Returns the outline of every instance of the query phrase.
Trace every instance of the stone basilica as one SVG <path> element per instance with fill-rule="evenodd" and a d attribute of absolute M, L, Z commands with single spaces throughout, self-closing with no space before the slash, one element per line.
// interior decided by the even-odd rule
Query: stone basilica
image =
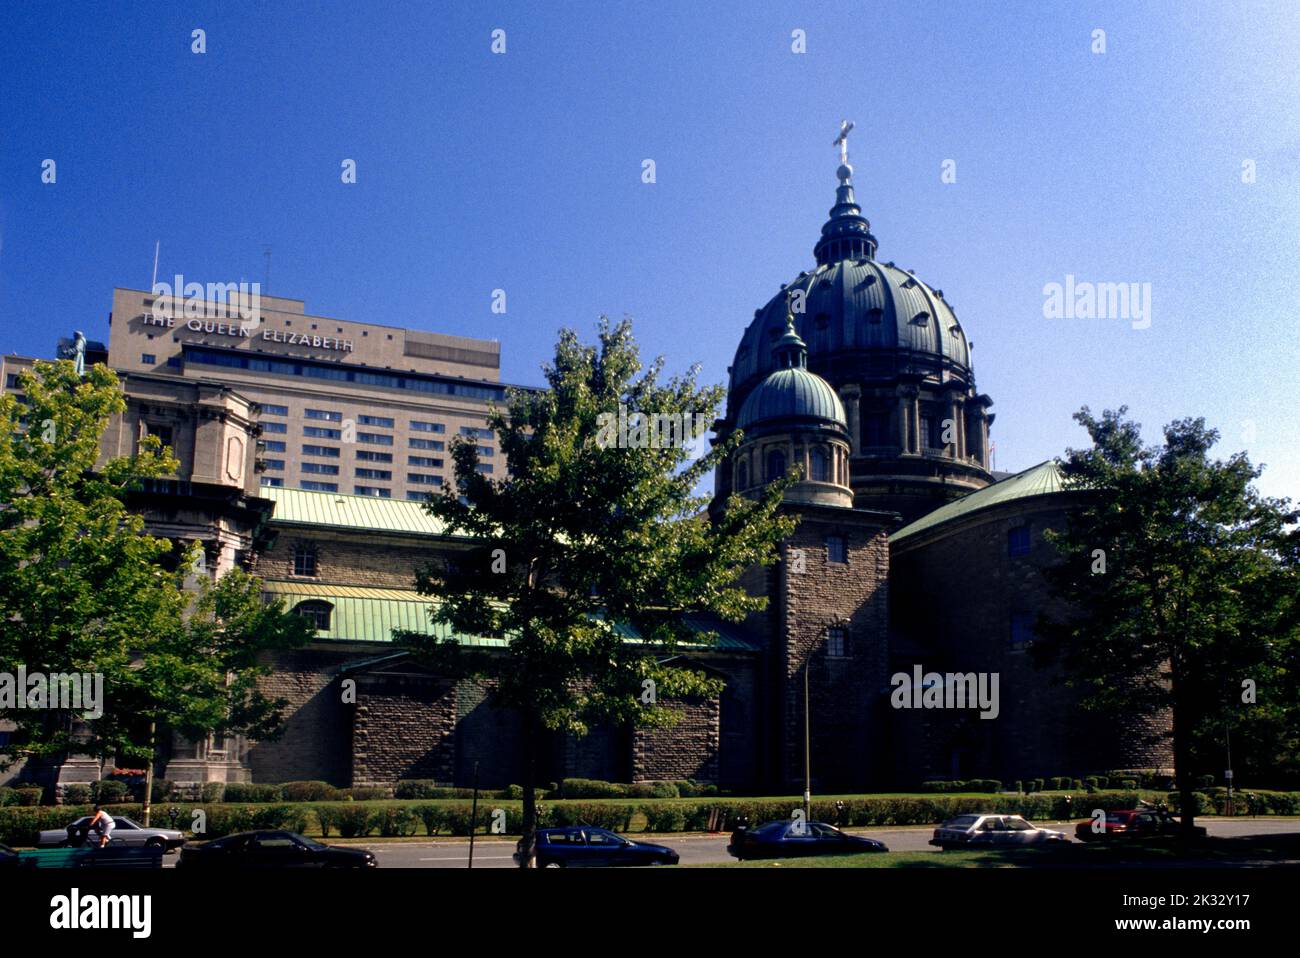
<path fill-rule="evenodd" d="M 680 655 L 725 680 L 725 691 L 713 701 L 682 703 L 682 720 L 667 730 L 600 729 L 581 739 L 555 736 L 542 759 L 542 781 L 578 776 L 622 782 L 695 778 L 742 794 L 802 790 L 806 731 L 815 791 L 902 789 L 926 780 L 979 777 L 1005 781 L 1172 764 L 1162 720 L 1128 720 L 1082 711 L 1056 673 L 1034 667 L 1026 653 L 1038 614 L 1053 607 L 1040 572 L 1053 558 L 1043 531 L 1062 523 L 1076 502 L 1050 461 L 1013 475 L 990 471 L 991 398 L 977 389 L 968 338 L 943 292 L 877 256 L 877 240 L 855 198 L 851 169 L 842 148 L 835 201 L 814 248 L 815 264 L 793 276 L 744 329 L 731 368 L 727 413 L 715 426 L 719 440 L 740 429 L 744 444 L 716 473 L 714 506 L 799 469 L 783 508 L 801 518 L 775 565 L 748 570 L 744 587 L 769 599 L 767 610 L 736 626 L 700 618 L 690 624 L 721 636 L 717 643 Z M 157 772 L 174 782 L 326 780 L 339 785 L 390 784 L 404 777 L 467 785 L 477 765 L 482 785 L 506 785 L 519 769 L 519 733 L 513 716 L 490 707 L 481 688 L 426 672 L 391 644 L 393 629 L 429 629 L 426 599 L 414 592 L 413 569 L 436 554 L 453 556 L 468 545 L 445 534 L 417 502 L 257 483 L 257 407 L 226 386 L 201 381 L 208 410 L 199 418 L 163 376 L 127 376 L 131 408 L 113 433 L 115 452 L 167 403 L 176 408 L 168 433 L 184 464 L 177 482 L 157 485 L 141 507 L 162 535 L 232 543 L 212 554 L 211 573 L 236 560 L 262 577 L 266 591 L 317 622 L 317 642 L 277 659 L 267 687 L 290 702 L 285 734 L 274 742 L 172 740 Z M 891 678 L 921 672 L 996 675 L 996 710 L 895 708 Z M 95 776 L 74 759 L 50 771 L 53 784 Z M 222 445 L 209 450 L 199 432 L 223 422 Z M 355 679 L 356 701 L 344 701 L 343 680 Z M 503 639 L 460 637 L 467 644 L 493 646 Z M 245 431 L 248 451 L 225 435 Z M 248 460 L 220 466 L 223 454 Z"/>

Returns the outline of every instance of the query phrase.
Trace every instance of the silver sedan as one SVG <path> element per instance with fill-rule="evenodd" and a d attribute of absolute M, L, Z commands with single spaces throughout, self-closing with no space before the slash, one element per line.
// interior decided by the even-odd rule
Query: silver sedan
<path fill-rule="evenodd" d="M 154 828 L 147 828 L 124 816 L 113 816 L 115 826 L 111 835 L 111 845 L 162 848 L 169 851 L 182 846 L 186 841 L 184 834 L 178 830 Z M 81 845 L 92 817 L 84 815 L 63 829 L 49 829 L 40 831 L 38 846 L 43 848 Z M 93 831 L 88 838 L 97 844 L 98 833 Z"/>
<path fill-rule="evenodd" d="M 952 848 L 996 846 L 1001 847 L 1016 847 L 1054 842 L 1068 842 L 1069 838 L 1064 832 L 1037 827 L 1018 815 L 990 814 L 969 814 L 956 817 L 945 822 L 934 831 L 930 844 L 945 849 Z"/>

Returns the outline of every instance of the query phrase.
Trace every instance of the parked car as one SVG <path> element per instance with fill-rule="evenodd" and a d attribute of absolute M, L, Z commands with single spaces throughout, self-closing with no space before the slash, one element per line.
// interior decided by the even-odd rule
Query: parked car
<path fill-rule="evenodd" d="M 138 846 L 163 849 L 169 851 L 183 846 L 187 840 L 182 832 L 174 829 L 147 828 L 124 816 L 113 816 L 115 826 L 111 836 L 111 844 L 122 846 Z M 42 830 L 39 834 L 38 847 L 78 847 L 88 840 L 97 843 L 98 833 L 87 835 L 92 816 L 82 816 L 63 829 Z"/>
<path fill-rule="evenodd" d="M 871 852 L 888 852 L 887 846 L 878 840 L 848 834 L 829 824 L 793 819 L 767 822 L 753 828 L 743 827 L 734 831 L 727 849 L 730 854 L 739 859 L 783 858 L 866 853 Z"/>
<path fill-rule="evenodd" d="M 373 853 L 366 849 L 326 845 L 292 832 L 280 830 L 265 830 L 234 834 L 183 849 L 176 867 L 222 869 L 268 868 L 335 868 L 368 869 L 377 867 L 377 860 Z"/>
<path fill-rule="evenodd" d="M 1160 807 L 1107 811 L 1101 830 L 1095 830 L 1092 818 L 1075 826 L 1075 835 L 1081 842 L 1168 837 L 1178 836 L 1181 830 L 1181 820 Z M 1194 826 L 1193 831 L 1194 838 L 1205 838 L 1208 830 L 1201 826 Z"/>
<path fill-rule="evenodd" d="M 660 844 L 630 840 L 606 829 L 587 826 L 570 826 L 539 829 L 536 833 L 536 851 L 537 867 L 621 867 L 647 865 L 677 865 L 680 856 L 674 849 Z M 518 865 L 523 850 L 521 841 L 512 857 Z"/>
<path fill-rule="evenodd" d="M 968 814 L 955 817 L 945 822 L 934 831 L 930 844 L 940 848 L 1002 846 L 1011 847 L 1035 845 L 1056 842 L 1069 842 L 1068 836 L 1062 831 L 1038 827 L 1018 815 L 990 814 Z"/>

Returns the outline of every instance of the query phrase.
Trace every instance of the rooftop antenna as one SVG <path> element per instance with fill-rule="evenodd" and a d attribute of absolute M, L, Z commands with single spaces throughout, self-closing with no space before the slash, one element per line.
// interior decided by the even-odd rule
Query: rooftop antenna
<path fill-rule="evenodd" d="M 264 248 L 264 254 L 266 261 L 265 277 L 262 289 L 262 293 L 269 293 L 269 281 L 272 250 L 271 246 L 267 245 Z"/>
<path fill-rule="evenodd" d="M 160 240 L 156 241 L 155 254 L 153 266 L 153 274 L 151 284 L 149 288 L 151 292 L 155 289 L 157 281 L 157 273 L 160 248 Z"/>

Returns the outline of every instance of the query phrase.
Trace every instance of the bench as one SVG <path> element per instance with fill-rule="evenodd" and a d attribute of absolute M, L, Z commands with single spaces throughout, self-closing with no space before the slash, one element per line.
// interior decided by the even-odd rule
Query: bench
<path fill-rule="evenodd" d="M 134 846 L 110 846 L 101 849 L 90 847 L 45 849 L 19 852 L 19 868 L 72 868 L 95 867 L 124 868 L 161 868 L 164 852 L 163 848 L 150 848 Z"/>

